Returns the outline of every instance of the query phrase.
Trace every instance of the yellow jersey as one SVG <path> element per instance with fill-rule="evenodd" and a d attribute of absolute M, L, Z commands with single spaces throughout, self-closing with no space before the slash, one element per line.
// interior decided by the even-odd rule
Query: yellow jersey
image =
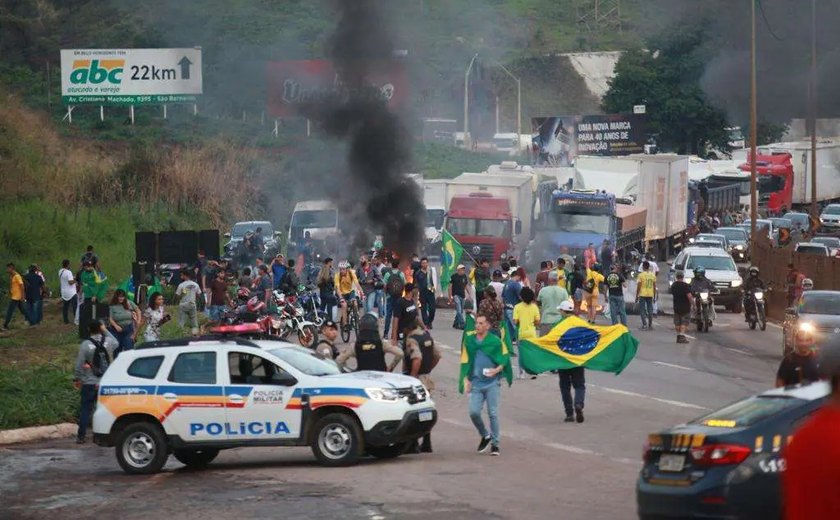
<path fill-rule="evenodd" d="M 638 292 L 639 297 L 655 297 L 655 291 L 656 277 L 651 271 L 643 271 L 637 276 Z"/>
<path fill-rule="evenodd" d="M 594 287 L 591 293 L 594 297 L 599 295 L 599 287 L 605 280 L 604 276 L 598 272 L 590 269 L 591 270 L 587 270 L 587 274 L 586 281 L 594 280 Z"/>
<path fill-rule="evenodd" d="M 513 320 L 518 323 L 518 336 L 520 339 L 527 338 L 532 338 L 537 336 L 536 327 L 540 317 L 540 308 L 534 303 L 528 304 L 521 302 L 514 306 L 513 313 Z"/>
<path fill-rule="evenodd" d="M 355 271 L 348 269 L 346 275 L 342 276 L 339 270 L 339 272 L 335 274 L 335 286 L 341 295 L 345 295 L 353 291 L 358 283 L 358 280 Z"/>
<path fill-rule="evenodd" d="M 15 272 L 11 275 L 10 286 L 10 299 L 14 301 L 24 301 L 24 283 L 22 278 L 20 274 Z"/>

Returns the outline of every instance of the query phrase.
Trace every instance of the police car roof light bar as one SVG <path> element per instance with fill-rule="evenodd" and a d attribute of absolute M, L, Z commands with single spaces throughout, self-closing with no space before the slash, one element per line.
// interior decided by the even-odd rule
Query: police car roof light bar
<path fill-rule="evenodd" d="M 196 337 L 164 340 L 145 342 L 136 346 L 134 350 L 167 347 L 177 347 L 188 346 L 194 343 L 211 341 L 226 342 L 233 342 L 238 345 L 243 346 L 248 346 L 260 348 L 257 344 L 250 340 L 240 338 L 234 335 L 220 334 L 213 334 Z"/>

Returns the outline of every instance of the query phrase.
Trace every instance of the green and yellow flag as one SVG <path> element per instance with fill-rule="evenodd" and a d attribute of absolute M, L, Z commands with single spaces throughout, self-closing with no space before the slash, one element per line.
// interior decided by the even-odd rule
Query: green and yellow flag
<path fill-rule="evenodd" d="M 463 253 L 463 247 L 445 228 L 442 232 L 441 275 L 440 284 L 441 288 L 445 290 L 450 283 L 450 278 L 455 271 Z"/>
<path fill-rule="evenodd" d="M 624 325 L 601 326 L 593 325 L 579 318 L 572 316 L 561 321 L 545 336 L 520 341 L 519 346 L 520 363 L 524 370 L 532 374 L 536 374 L 553 370 L 567 369 L 582 366 L 589 369 L 619 374 L 630 362 L 636 354 L 639 342 L 631 335 Z"/>
<path fill-rule="evenodd" d="M 462 336 L 460 365 L 459 392 L 463 394 L 464 390 L 463 380 L 471 374 L 476 351 L 480 349 L 496 364 L 504 366 L 502 373 L 508 384 L 512 385 L 513 375 L 512 365 L 510 361 L 511 345 L 510 337 L 503 330 L 502 334 L 507 339 L 501 340 L 490 332 L 480 345 L 475 340 L 475 319 L 472 313 L 468 313 L 466 317 L 464 331 Z"/>

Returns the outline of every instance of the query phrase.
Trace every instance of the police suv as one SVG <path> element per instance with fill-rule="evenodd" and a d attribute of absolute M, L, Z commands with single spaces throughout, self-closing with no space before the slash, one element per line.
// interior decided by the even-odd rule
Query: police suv
<path fill-rule="evenodd" d="M 101 446 L 114 446 L 118 463 L 127 474 L 157 473 L 165 464 L 170 453 L 186 466 L 206 466 L 223 449 L 256 446 L 310 446 L 317 459 L 326 466 L 349 466 L 366 454 L 379 458 L 398 457 L 409 443 L 430 431 L 438 419 L 435 405 L 425 387 L 414 377 L 381 372 L 344 373 L 332 362 L 318 358 L 312 351 L 283 342 L 254 340 L 221 336 L 145 343 L 118 356 L 102 377 L 93 421 L 94 441 Z"/>

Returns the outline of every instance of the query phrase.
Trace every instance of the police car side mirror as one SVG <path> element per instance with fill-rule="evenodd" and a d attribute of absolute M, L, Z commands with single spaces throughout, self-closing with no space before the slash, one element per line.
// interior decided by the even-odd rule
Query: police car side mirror
<path fill-rule="evenodd" d="M 292 375 L 286 372 L 274 373 L 271 379 L 271 384 L 283 386 L 294 386 L 299 382 Z"/>

